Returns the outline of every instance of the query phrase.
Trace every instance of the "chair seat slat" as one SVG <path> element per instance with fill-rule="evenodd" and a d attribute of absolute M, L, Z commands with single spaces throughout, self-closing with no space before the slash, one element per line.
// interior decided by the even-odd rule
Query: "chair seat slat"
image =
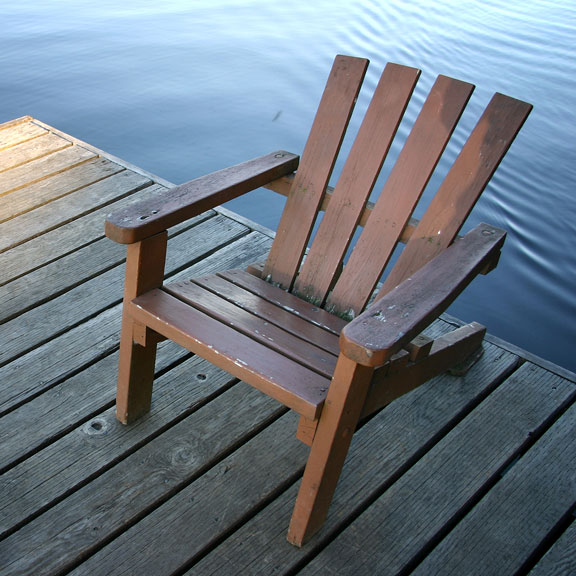
<path fill-rule="evenodd" d="M 319 326 L 339 336 L 342 329 L 347 322 L 340 318 L 327 312 L 325 310 L 299 298 L 290 293 L 280 289 L 242 270 L 230 270 L 230 271 L 219 273 L 219 275 L 238 285 L 279 306 L 305 319 L 309 322 Z"/>
<path fill-rule="evenodd" d="M 318 417 L 324 401 L 330 380 L 303 366 L 262 344 L 230 328 L 217 320 L 161 290 L 157 289 L 140 296 L 129 304 L 130 313 L 133 318 L 184 347 L 223 368 L 233 375 L 266 393 L 307 418 L 314 419 Z"/>
<path fill-rule="evenodd" d="M 210 316 L 224 325 L 250 338 L 319 373 L 326 377 L 331 378 L 335 366 L 336 356 L 318 347 L 309 341 L 301 339 L 280 327 L 267 321 L 220 297 L 192 281 L 165 285 L 164 290 L 181 300 Z"/>
<path fill-rule="evenodd" d="M 340 351 L 337 337 L 334 333 L 306 320 L 294 312 L 271 302 L 239 286 L 216 274 L 194 279 L 195 283 L 242 309 L 259 318 L 264 322 L 280 327 L 285 331 L 320 348 L 334 355 L 338 355 Z M 275 290 L 282 290 L 276 287 Z"/>

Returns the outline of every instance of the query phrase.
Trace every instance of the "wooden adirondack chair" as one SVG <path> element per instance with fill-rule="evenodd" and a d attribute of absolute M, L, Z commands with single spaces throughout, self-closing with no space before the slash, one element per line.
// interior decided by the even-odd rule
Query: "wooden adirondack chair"
<path fill-rule="evenodd" d="M 156 346 L 162 338 L 169 338 L 278 400 L 301 415 L 297 436 L 311 447 L 288 533 L 289 542 L 301 546 L 324 522 L 353 434 L 360 420 L 471 354 L 481 344 L 485 329 L 474 322 L 434 341 L 420 335 L 478 273 L 489 271 L 497 262 L 505 233 L 484 223 L 458 239 L 458 231 L 528 115 L 532 106 L 501 94 L 494 95 L 419 223 L 411 215 L 471 95 L 473 85 L 439 75 L 375 204 L 367 202 L 420 73 L 416 69 L 389 63 L 385 68 L 335 189 L 327 187 L 368 63 L 365 59 L 337 56 L 301 159 L 282 151 L 177 186 L 156 199 L 142 202 L 110 216 L 106 223 L 107 236 L 128 246 L 116 416 L 126 424 L 150 410 Z M 179 283 L 162 285 L 168 228 L 262 185 L 289 196 L 267 261 L 246 271 L 236 270 Z M 407 243 L 371 305 L 367 306 L 399 241 Z M 364 228 L 346 263 L 342 264 L 358 224 Z M 319 209 L 326 209 L 310 249 L 306 251 Z"/>

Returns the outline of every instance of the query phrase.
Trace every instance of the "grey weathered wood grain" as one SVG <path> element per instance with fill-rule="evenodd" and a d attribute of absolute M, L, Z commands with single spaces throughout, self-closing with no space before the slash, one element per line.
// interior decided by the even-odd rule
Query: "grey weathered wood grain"
<path fill-rule="evenodd" d="M 523 456 L 491 491 L 447 537 L 422 564 L 415 573 L 420 576 L 477 573 L 487 576 L 518 573 L 537 548 L 565 517 L 571 515 L 576 501 L 576 404 L 560 417 L 528 453 Z M 576 563 L 572 557 L 572 567 Z"/>
<path fill-rule="evenodd" d="M 43 447 L 48 446 L 69 430 L 74 428 L 78 422 L 87 419 L 92 414 L 104 411 L 114 402 L 118 361 L 117 351 L 97 361 L 78 373 L 66 379 L 57 386 L 51 388 L 0 418 L 0 470 L 4 471 L 23 461 Z M 157 371 L 162 371 L 189 354 L 186 350 L 173 343 L 167 341 L 160 344 L 156 367 Z M 31 462 L 26 461 L 26 466 L 32 466 Z M 26 438 L 25 446 L 21 441 Z"/>
<path fill-rule="evenodd" d="M 556 542 L 530 573 L 530 576 L 573 576 L 576 572 L 576 522 L 573 521 L 569 527 Z"/>
<path fill-rule="evenodd" d="M 170 574 L 180 565 L 192 559 L 214 543 L 223 532 L 240 522 L 266 499 L 273 496 L 294 479 L 294 472 L 303 466 L 307 449 L 295 439 L 296 418 L 294 413 L 289 413 L 247 443 L 197 480 L 96 554 L 73 575 L 87 571 L 95 576 L 130 571 L 135 573 Z M 150 542 L 154 542 L 154 554 L 149 554 Z M 231 427 L 235 427 L 235 419 L 229 423 Z"/>
<path fill-rule="evenodd" d="M 0 326 L 0 341 L 5 342 L 0 351 L 0 366 L 12 358 L 24 353 L 82 322 L 83 318 L 92 316 L 121 301 L 123 292 L 124 266 L 116 266 L 92 279 L 5 323 Z M 245 227 L 221 216 L 217 216 L 171 239 L 166 270 L 168 274 L 182 268 L 242 236 L 246 231 Z M 80 308 L 84 314 L 79 317 L 78 312 Z"/>
<path fill-rule="evenodd" d="M 91 160 L 45 179 L 0 197 L 0 222 L 4 221 L 29 211 L 84 187 L 124 170 L 122 166 L 106 159 L 97 157 Z"/>
<path fill-rule="evenodd" d="M 397 400 L 389 407 L 380 413 L 355 434 L 351 450 L 324 528 L 303 550 L 285 546 L 285 528 L 291 516 L 297 485 L 290 489 L 237 531 L 197 565 L 187 574 L 224 574 L 233 566 L 241 574 L 278 574 L 290 572 L 302 559 L 326 545 L 338 531 L 357 515 L 359 510 L 410 467 L 452 424 L 471 411 L 483 397 L 514 369 L 518 358 L 494 346 L 488 345 L 482 358 L 465 378 L 444 375 L 432 380 L 413 392 Z"/>
<path fill-rule="evenodd" d="M 41 347 L 32 350 L 0 368 L 0 415 L 63 380 L 66 376 L 108 354 L 118 346 L 121 321 L 121 305 L 109 309 L 58 337 L 53 338 Z"/>
<path fill-rule="evenodd" d="M 14 218 L 9 221 L 2 223 L 2 237 L 0 237 L 0 252 L 19 244 L 81 217 L 150 185 L 151 181 L 145 177 L 130 171 L 122 171 L 79 190 Z"/>
<path fill-rule="evenodd" d="M 72 142 L 54 134 L 50 133 L 46 133 L 45 135 L 37 138 L 31 139 L 25 142 L 19 143 L 7 148 L 0 150 L 0 172 L 3 172 L 37 159 L 48 155 L 73 145 Z"/>
<path fill-rule="evenodd" d="M 42 416 L 47 428 L 60 428 L 58 436 L 48 445 L 5 473 L 0 488 L 0 537 L 22 524 L 30 516 L 34 516 L 67 493 L 129 454 L 140 445 L 155 436 L 166 426 L 190 413 L 234 383 L 234 379 L 198 357 L 193 357 L 164 374 L 156 383 L 157 397 L 154 401 L 155 414 L 133 426 L 123 426 L 115 419 L 114 404 L 117 363 L 117 355 L 113 355 L 96 364 L 72 379 L 66 389 L 61 391 L 62 401 L 73 402 L 73 386 L 83 398 L 75 401 L 75 412 L 66 415 L 53 404 L 53 410 L 40 413 L 41 407 L 37 406 L 37 415 Z M 161 369 L 185 355 L 183 349 L 173 345 L 164 347 L 157 366 Z M 62 415 L 68 430 L 58 420 Z"/>
<path fill-rule="evenodd" d="M 56 260 L 67 254 L 79 249 L 104 236 L 104 221 L 109 210 L 116 206 L 126 205 L 134 201 L 132 197 L 128 196 L 77 219 L 71 221 L 66 224 L 12 248 L 9 253 L 0 253 L 0 285 Z M 139 198 L 157 193 L 162 188 L 154 185 L 137 191 Z"/>
<path fill-rule="evenodd" d="M 0 150 L 5 149 L 40 136 L 46 135 L 48 131 L 40 126 L 25 119 L 22 122 L 14 123 L 10 126 L 6 126 L 5 124 L 0 125 Z"/>
<path fill-rule="evenodd" d="M 498 476 L 513 459 L 533 444 L 533 434 L 546 428 L 551 418 L 560 413 L 576 392 L 572 384 L 532 365 L 525 364 L 497 389 L 475 410 L 381 496 L 352 526 L 337 538 L 304 570 L 302 574 L 357 574 L 358 565 L 369 574 L 395 574 L 406 570 L 470 509 L 497 480 Z M 448 573 L 449 557 L 444 558 L 441 574 Z M 422 574 L 432 574 L 423 569 Z"/>
<path fill-rule="evenodd" d="M 12 169 L 1 174 L 0 183 L 0 196 L 22 187 L 32 184 L 57 173 L 62 172 L 96 157 L 96 154 L 80 146 L 70 146 L 70 147 Z"/>
<path fill-rule="evenodd" d="M 173 427 L 67 498 L 65 502 L 52 508 L 0 543 L 0 555 L 4 560 L 4 574 L 32 573 L 36 575 L 53 574 L 74 564 L 79 553 L 85 554 L 114 534 L 125 529 L 127 525 L 158 502 L 195 478 L 202 470 L 214 463 L 236 446 L 265 420 L 278 413 L 278 405 L 242 385 L 235 387 Z M 269 443 L 286 457 L 285 439 L 289 432 L 283 422 L 260 434 L 259 442 L 249 442 L 241 451 L 266 457 L 261 445 Z M 238 417 L 230 421 L 228 426 L 221 426 L 218 417 L 226 406 L 234 405 Z M 219 464 L 212 473 L 199 479 L 202 484 L 215 485 L 211 478 L 224 476 L 227 464 Z M 273 484 L 283 480 L 288 465 L 294 462 L 279 462 L 276 473 L 268 477 Z M 198 496 L 206 493 L 204 486 L 195 487 L 193 483 L 186 501 L 207 502 Z M 100 436 L 83 432 L 86 450 L 95 450 Z M 247 459 L 236 456 L 234 465 L 249 467 L 256 476 L 264 477 Z M 257 502 L 262 493 L 255 484 L 249 502 Z M 196 527 L 201 533 L 207 527 L 204 521 Z M 225 515 L 226 502 L 223 508 L 216 514 Z M 121 424 L 110 422 L 117 429 L 122 430 Z M 301 446 L 296 446 L 298 455 L 302 456 Z M 103 567 L 100 562 L 95 562 L 94 571 L 98 566 Z M 233 487 L 234 473 L 229 476 Z M 151 569 L 142 573 L 156 573 Z"/>
<path fill-rule="evenodd" d="M 106 238 L 102 238 L 68 254 L 6 284 L 0 286 L 0 323 L 4 322 L 44 303 L 83 283 L 124 262 L 126 254 L 126 247 L 113 242 Z M 183 226 L 176 227 L 171 230 L 173 236 L 215 215 L 215 211 L 209 211 L 189 221 Z"/>

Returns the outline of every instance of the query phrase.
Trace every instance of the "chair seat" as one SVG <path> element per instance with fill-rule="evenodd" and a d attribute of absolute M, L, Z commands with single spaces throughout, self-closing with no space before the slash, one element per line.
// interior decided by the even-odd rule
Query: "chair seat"
<path fill-rule="evenodd" d="M 227 370 L 235 376 L 253 385 L 308 418 L 315 419 L 319 416 L 336 363 L 339 351 L 338 334 L 347 322 L 284 291 L 242 270 L 234 270 L 221 274 L 215 274 L 188 281 L 168 284 L 133 300 L 132 305 L 133 315 L 143 323 L 164 336 L 209 359 L 211 352 L 228 363 Z"/>

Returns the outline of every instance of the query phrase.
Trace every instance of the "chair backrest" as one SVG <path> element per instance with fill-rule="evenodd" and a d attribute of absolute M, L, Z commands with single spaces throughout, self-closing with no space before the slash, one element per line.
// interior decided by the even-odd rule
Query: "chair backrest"
<path fill-rule="evenodd" d="M 385 68 L 316 233 L 313 242 L 304 258 L 317 216 L 325 200 L 329 182 L 368 64 L 367 60 L 338 55 L 335 60 L 297 172 L 294 178 L 271 251 L 264 267 L 264 276 L 286 289 L 339 315 L 352 317 L 362 311 L 370 299 L 399 241 L 408 239 L 404 249 L 380 290 L 381 296 L 397 285 L 453 242 L 466 218 L 520 129 L 531 109 L 529 104 L 501 94 L 494 95 L 443 181 L 420 222 L 413 225 L 412 214 L 448 143 L 474 89 L 473 85 L 440 75 L 430 91 L 375 204 L 367 211 L 368 200 L 384 163 L 420 74 L 420 70 L 390 63 Z M 358 226 L 365 221 L 364 227 L 344 267 L 343 262 Z"/>

